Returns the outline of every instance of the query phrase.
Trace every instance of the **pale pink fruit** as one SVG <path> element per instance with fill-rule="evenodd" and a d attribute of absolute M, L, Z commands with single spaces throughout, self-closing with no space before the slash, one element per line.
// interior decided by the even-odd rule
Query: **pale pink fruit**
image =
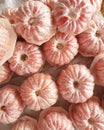
<path fill-rule="evenodd" d="M 46 57 L 46 59 L 49 63 L 53 65 L 57 65 L 61 66 L 62 65 L 67 64 L 73 59 L 74 59 L 75 56 L 78 52 L 78 45 L 77 41 L 75 37 L 71 37 L 63 33 L 58 32 L 58 34 L 57 32 L 55 36 L 54 36 L 47 42 L 43 45 L 44 53 Z"/>
<path fill-rule="evenodd" d="M 57 26 L 59 30 L 59 31 L 63 32 L 68 33 L 71 35 L 75 35 L 80 33 L 85 30 L 86 26 L 91 19 L 92 17 L 92 13 L 91 4 L 90 4 L 85 0 L 58 0 L 55 5 L 53 9 L 53 14 L 55 23 Z"/>
<path fill-rule="evenodd" d="M 92 63 L 91 62 L 90 70 L 93 75 L 95 79 L 95 83 L 98 85 L 104 86 L 104 54 L 102 53 L 98 55 L 97 55 L 94 59 Z"/>
<path fill-rule="evenodd" d="M 68 114 L 63 108 L 59 107 L 54 107 L 44 110 L 40 113 L 38 125 L 38 130 L 74 130 L 74 128 L 69 118 L 68 119 Z"/>
<path fill-rule="evenodd" d="M 11 78 L 13 74 L 13 73 L 10 68 L 8 63 L 4 63 L 1 67 L 0 65 L 0 85 L 8 82 Z"/>
<path fill-rule="evenodd" d="M 9 8 L 5 8 L 2 12 L 2 16 L 3 18 L 7 18 L 14 29 L 14 30 L 18 36 L 20 36 L 18 32 L 15 30 L 17 30 L 15 26 L 15 22 L 16 16 L 15 18 L 16 12 L 18 9 L 19 8 L 13 8 L 7 7 Z"/>
<path fill-rule="evenodd" d="M 11 85 L 10 86 L 9 84 L 4 87 L 5 88 L 0 89 L 0 122 L 8 124 L 8 123 L 12 123 L 12 122 L 16 121 L 21 114 L 23 110 L 23 104 L 19 93 L 18 88 L 17 86 Z"/>
<path fill-rule="evenodd" d="M 9 59 L 10 66 L 11 70 L 15 72 L 16 74 L 21 75 L 27 75 L 38 72 L 42 67 L 44 63 L 42 52 L 41 53 L 40 47 L 37 46 L 33 44 L 28 44 L 30 43 L 18 41 L 15 48 L 13 56 Z"/>
<path fill-rule="evenodd" d="M 100 10 L 99 12 L 94 15 L 89 24 L 89 26 L 91 22 L 92 24 L 92 21 L 98 22 L 99 21 L 104 21 L 104 18 Z"/>
<path fill-rule="evenodd" d="M 28 107 L 29 108 L 36 111 L 43 109 L 45 109 L 55 104 L 58 98 L 58 92 L 56 83 L 55 83 L 50 75 L 42 73 L 37 73 L 33 75 L 32 76 L 27 78 L 23 83 L 21 86 L 21 95 L 24 102 Z"/>
<path fill-rule="evenodd" d="M 49 40 L 55 33 L 55 27 L 53 27 L 53 22 L 51 14 L 51 11 L 49 7 L 43 3 L 39 1 L 35 1 L 31 0 L 26 2 L 18 8 L 18 11 L 16 13 L 16 29 L 17 31 L 27 42 L 32 43 L 38 45 L 40 45 Z"/>
<path fill-rule="evenodd" d="M 53 9 L 53 8 L 55 4 L 58 0 L 37 0 L 43 2 L 45 4 L 51 8 L 49 9 Z"/>
<path fill-rule="evenodd" d="M 62 70 L 62 71 L 59 76 L 57 80 L 58 86 L 59 91 L 63 98 L 69 102 L 76 103 L 80 103 L 84 102 L 88 99 L 93 96 L 94 84 L 94 79 L 89 70 L 85 65 L 80 65 L 76 64 L 74 65 L 69 65 L 66 69 Z"/>
<path fill-rule="evenodd" d="M 79 46 L 79 50 L 80 54 L 82 54 L 84 56 L 89 57 L 93 56 L 93 57 L 97 55 L 99 53 L 104 51 L 104 19 L 100 18 L 102 19 L 95 17 L 97 18 L 93 18 L 95 19 L 90 23 L 89 28 L 85 31 L 78 35 L 77 39 L 78 39 Z"/>
<path fill-rule="evenodd" d="M 15 24 L 15 15 L 18 8 L 6 8 L 2 11 L 2 15 L 8 19 L 12 25 Z"/>
<path fill-rule="evenodd" d="M 86 2 L 89 2 L 92 6 L 92 10 L 94 13 L 94 14 L 100 11 L 102 2 L 104 0 L 89 0 Z"/>
<path fill-rule="evenodd" d="M 37 130 L 37 123 L 36 119 L 33 118 L 28 116 L 25 116 L 21 117 L 13 124 L 12 129 L 13 130 Z"/>
<path fill-rule="evenodd" d="M 0 18 L 0 66 L 6 62 L 13 54 L 13 53 L 15 46 L 17 38 L 17 36 L 8 20 L 3 18 Z"/>
<path fill-rule="evenodd" d="M 79 130 L 103 130 L 104 128 L 104 112 L 102 108 L 101 108 L 97 99 L 93 97 L 94 98 L 92 98 L 88 100 L 84 103 L 76 104 L 72 104 L 74 105 L 69 106 L 69 109 L 70 117 L 75 127 Z"/>

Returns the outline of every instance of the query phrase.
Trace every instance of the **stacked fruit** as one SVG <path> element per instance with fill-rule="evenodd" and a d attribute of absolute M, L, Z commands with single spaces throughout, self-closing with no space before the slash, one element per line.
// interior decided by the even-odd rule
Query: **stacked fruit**
<path fill-rule="evenodd" d="M 34 0 L 29 0 L 17 8 L 7 8 L 3 10 L 1 15 L 0 22 L 0 83 L 2 88 L 0 90 L 0 122 L 3 124 L 8 124 L 12 123 L 12 130 L 77 130 L 104 130 L 104 68 L 104 19 L 102 14 L 103 10 L 103 0 Z M 37 119 L 33 119 L 34 115 L 31 117 L 25 113 L 27 109 L 32 112 L 35 113 L 39 112 Z M 19 78 L 23 80 L 19 81 Z"/>

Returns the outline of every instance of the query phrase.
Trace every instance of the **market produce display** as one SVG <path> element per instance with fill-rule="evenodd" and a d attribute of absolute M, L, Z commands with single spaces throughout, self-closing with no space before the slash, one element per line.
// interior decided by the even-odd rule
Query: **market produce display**
<path fill-rule="evenodd" d="M 24 0 L 18 7 L 7 7 L 2 10 L 0 16 L 0 130 L 104 130 L 104 1 L 102 0 L 33 0 Z"/>

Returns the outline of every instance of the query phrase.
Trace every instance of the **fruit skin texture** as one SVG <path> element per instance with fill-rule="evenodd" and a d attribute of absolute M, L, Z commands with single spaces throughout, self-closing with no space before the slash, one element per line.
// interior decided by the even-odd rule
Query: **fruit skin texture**
<path fill-rule="evenodd" d="M 8 20 L 3 18 L 0 18 L 0 66 L 4 64 L 13 54 L 13 53 L 15 46 L 17 38 L 17 36 Z"/>
<path fill-rule="evenodd" d="M 6 86 L 0 89 L 0 122 L 6 124 L 8 124 L 16 121 L 19 117 L 23 111 L 24 105 L 23 107 L 23 103 L 21 99 L 20 94 L 18 90 L 18 86 L 14 86 L 14 85 L 7 84 Z"/>
<path fill-rule="evenodd" d="M 74 103 L 82 103 L 86 101 L 88 99 L 93 96 L 94 84 L 94 79 L 89 70 L 85 65 L 81 65 L 76 64 L 72 65 L 69 65 L 66 69 L 62 70 L 60 74 L 57 79 L 57 82 L 59 91 L 63 98 L 69 102 Z"/>
<path fill-rule="evenodd" d="M 15 17 L 16 11 L 19 9 L 17 8 L 6 8 L 2 11 L 2 15 L 9 20 L 9 21 L 13 26 L 15 23 Z"/>
<path fill-rule="evenodd" d="M 8 63 L 7 62 L 5 63 L 1 66 L 0 67 L 0 85 L 1 85 L 8 82 L 11 78 L 13 74 L 13 73 L 10 68 Z"/>
<path fill-rule="evenodd" d="M 89 1 L 86 1 L 90 3 L 92 7 L 90 8 L 92 8 L 92 12 L 95 14 L 99 12 L 101 8 L 101 4 L 103 0 L 87 0 Z"/>
<path fill-rule="evenodd" d="M 104 52 L 104 19 L 100 18 L 101 17 L 99 13 L 97 17 L 96 15 L 91 22 L 87 30 L 79 34 L 77 37 L 79 45 L 79 50 L 80 54 L 86 57 L 93 57 L 102 52 Z"/>
<path fill-rule="evenodd" d="M 37 0 L 43 2 L 45 4 L 50 7 L 51 11 L 53 9 L 55 4 L 58 0 Z"/>
<path fill-rule="evenodd" d="M 68 34 L 72 35 L 76 35 L 84 31 L 89 21 L 91 20 L 92 16 L 93 12 L 92 14 L 91 4 L 85 0 L 58 0 L 55 5 L 52 12 L 53 12 L 53 15 L 55 24 L 58 28 L 60 32 L 68 33 Z"/>
<path fill-rule="evenodd" d="M 25 115 L 25 116 L 20 117 L 13 125 L 12 128 L 12 130 L 37 130 L 37 123 L 36 119 L 33 118 Z"/>
<path fill-rule="evenodd" d="M 38 72 L 42 67 L 44 63 L 44 59 L 42 53 L 43 52 L 39 49 L 41 48 L 33 44 L 28 44 L 30 43 L 18 41 L 15 48 L 13 56 L 9 59 L 10 66 L 11 70 L 15 72 L 16 74 L 21 75 L 27 75 Z"/>
<path fill-rule="evenodd" d="M 38 130 L 74 130 L 74 128 L 69 118 L 68 119 L 68 115 L 67 111 L 66 111 L 61 107 L 51 107 L 47 109 L 42 111 L 40 114 L 39 119 L 38 126 Z"/>
<path fill-rule="evenodd" d="M 53 79 L 52 78 L 49 74 L 40 73 L 36 73 L 29 77 L 22 83 L 21 88 L 21 96 L 24 102 L 28 107 L 29 108 L 32 110 L 38 111 L 42 109 L 45 109 L 55 104 L 58 98 L 58 93 L 57 86 Z"/>
<path fill-rule="evenodd" d="M 71 37 L 68 35 L 63 33 L 57 32 L 50 40 L 43 45 L 44 54 L 49 64 L 54 65 L 61 66 L 67 64 L 73 59 L 74 59 L 75 55 L 78 53 L 78 49 L 79 45 L 78 46 L 77 39 L 75 37 Z"/>
<path fill-rule="evenodd" d="M 103 130 L 104 128 L 104 112 L 102 108 L 100 107 L 98 99 L 97 99 L 94 97 L 92 97 L 92 98 L 83 103 L 75 104 L 71 104 L 73 105 L 69 106 L 69 111 L 70 117 L 72 121 L 74 126 L 79 130 Z"/>
<path fill-rule="evenodd" d="M 46 5 L 43 3 L 39 1 L 35 1 L 31 0 L 26 2 L 18 8 L 18 11 L 16 13 L 16 29 L 17 31 L 27 42 L 32 43 L 38 45 L 40 45 L 47 41 L 55 34 L 56 30 L 57 29 L 53 26 L 53 22 L 50 8 Z"/>
<path fill-rule="evenodd" d="M 101 53 L 95 57 L 91 64 L 90 69 L 91 72 L 95 79 L 95 84 L 102 86 L 104 86 L 104 54 L 102 53 Z"/>

